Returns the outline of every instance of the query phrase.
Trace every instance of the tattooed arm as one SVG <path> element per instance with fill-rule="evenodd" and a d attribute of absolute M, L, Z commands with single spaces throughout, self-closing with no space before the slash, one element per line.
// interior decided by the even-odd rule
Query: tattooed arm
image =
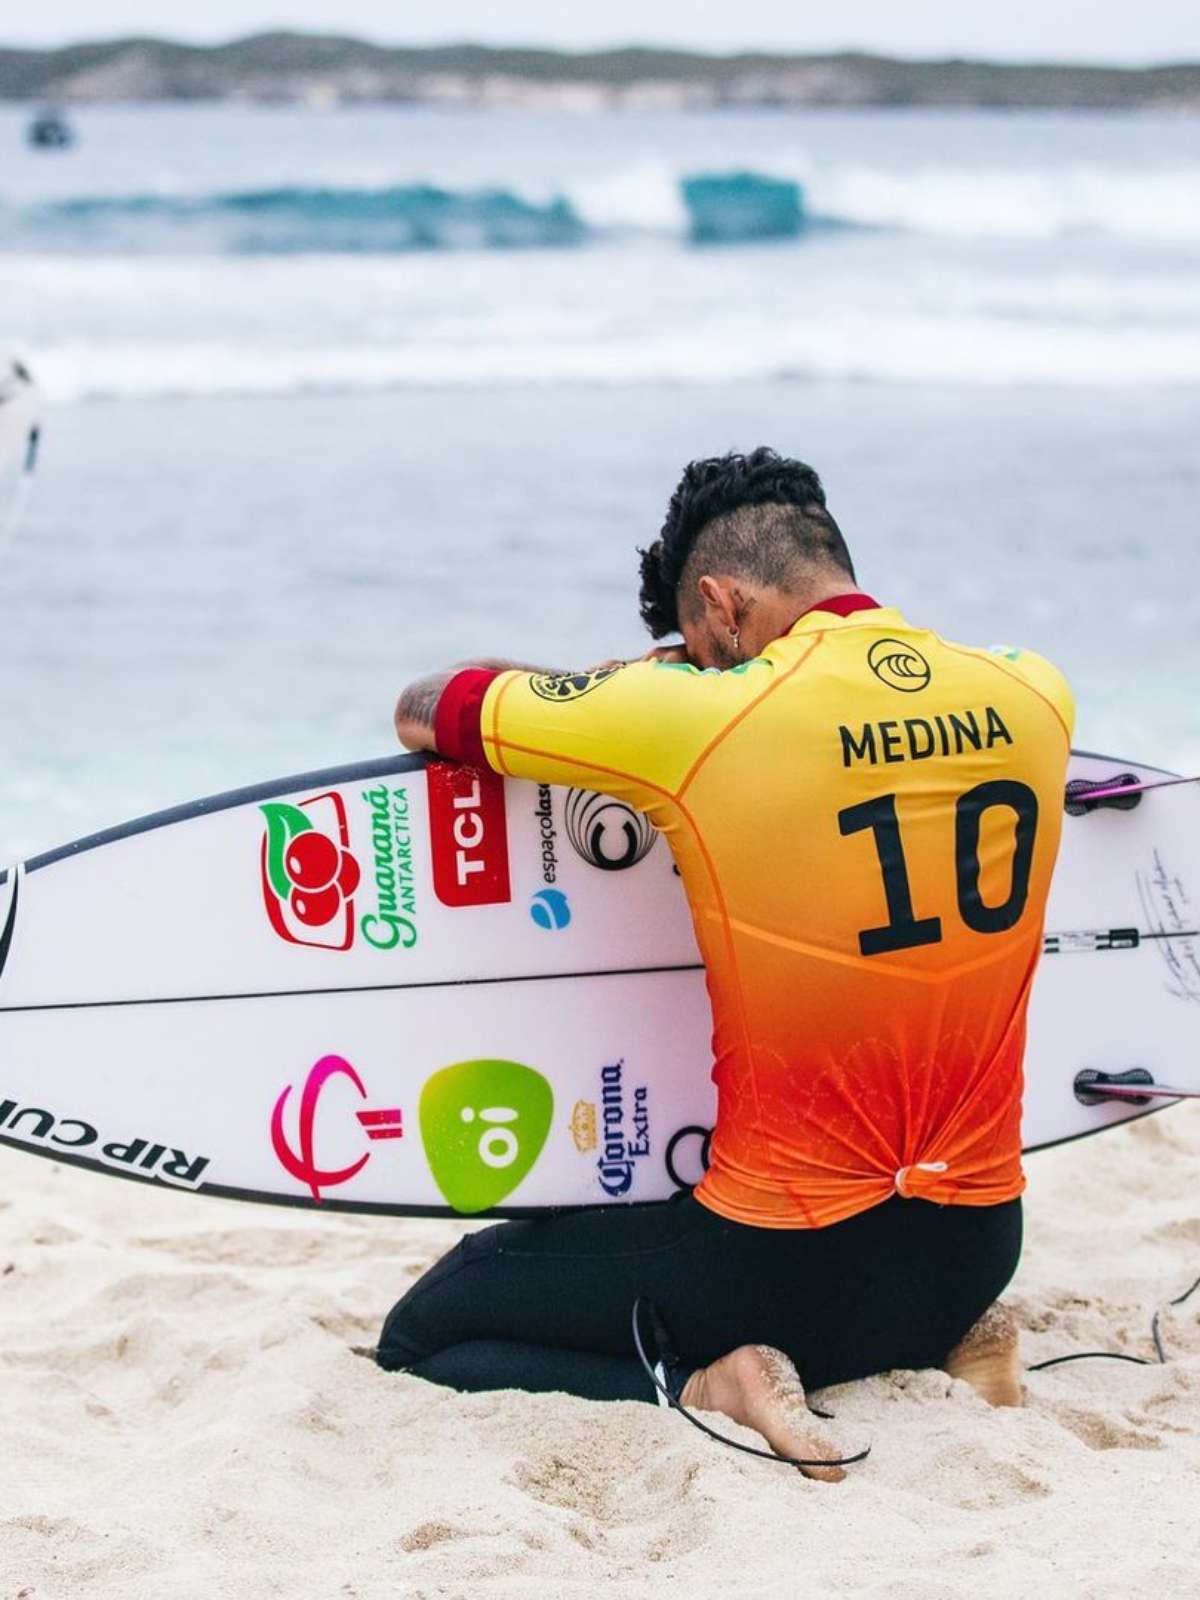
<path fill-rule="evenodd" d="M 416 681 L 403 691 L 396 706 L 394 720 L 398 741 L 411 752 L 428 752 L 436 750 L 435 730 L 438 705 L 448 683 L 460 672 L 471 669 L 494 673 L 513 670 L 527 673 L 551 676 L 562 675 L 565 669 L 523 664 L 501 659 L 482 658 L 459 664 L 448 670 L 432 674 Z M 687 659 L 683 646 L 655 646 L 638 659 L 685 663 Z M 617 658 L 588 669 L 592 671 L 629 664 L 626 659 Z"/>
<path fill-rule="evenodd" d="M 408 686 L 401 694 L 395 710 L 394 723 L 399 743 L 411 752 L 427 752 L 435 750 L 435 726 L 438 704 L 447 685 L 459 672 L 472 669 L 494 672 L 516 670 L 533 673 L 553 673 L 556 669 L 524 665 L 509 661 L 492 659 L 481 659 L 459 664 L 451 669 L 429 675 Z"/>

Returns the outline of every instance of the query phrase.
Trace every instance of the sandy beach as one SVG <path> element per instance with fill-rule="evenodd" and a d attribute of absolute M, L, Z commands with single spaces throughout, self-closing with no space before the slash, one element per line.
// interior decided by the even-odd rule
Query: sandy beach
<path fill-rule="evenodd" d="M 0 1256 L 6 1449 L 0 1469 L 0 1595 L 28 1600 L 102 1600 L 153 1595 L 432 1600 L 595 1595 L 903 1596 L 1066 1595 L 1108 1600 L 1152 1589 L 1159 1600 L 1198 1593 L 1200 1540 L 1193 1513 L 1200 1452 L 1200 1297 L 1163 1318 L 1169 1365 L 1082 1362 L 1029 1377 L 1022 1411 L 992 1412 L 966 1387 L 936 1372 L 899 1372 L 823 1393 L 844 1446 L 873 1450 L 842 1486 L 824 1486 L 709 1443 L 678 1418 L 648 1406 L 591 1404 L 567 1396 L 457 1395 L 412 1378 L 387 1376 L 360 1355 L 396 1294 L 460 1234 L 456 1224 L 313 1216 L 155 1191 L 3 1151 Z M 1021 1322 L 1026 1362 L 1095 1347 L 1151 1356 L 1150 1314 L 1200 1273 L 1200 1226 L 1193 1193 L 1200 1148 L 1200 1107 L 1183 1107 L 1030 1159 L 1025 1263 L 1008 1297 Z"/>

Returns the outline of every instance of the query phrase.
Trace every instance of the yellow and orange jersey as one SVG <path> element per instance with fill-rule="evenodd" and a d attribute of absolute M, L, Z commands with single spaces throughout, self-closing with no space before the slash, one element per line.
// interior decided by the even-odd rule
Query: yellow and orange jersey
<path fill-rule="evenodd" d="M 503 775 L 605 791 L 644 811 L 669 840 L 689 898 L 712 1001 L 718 1113 L 709 1169 L 696 1195 L 716 1212 L 740 1222 L 767 1227 L 828 1226 L 899 1193 L 942 1203 L 992 1205 L 1021 1193 L 1020 1126 L 1025 1018 L 1060 832 L 1074 702 L 1062 675 L 1040 656 L 1012 651 L 1001 655 L 953 644 L 856 594 L 810 611 L 758 658 L 724 672 L 645 662 L 588 675 L 464 672 L 450 683 L 438 711 L 437 740 L 443 755 L 485 761 Z"/>

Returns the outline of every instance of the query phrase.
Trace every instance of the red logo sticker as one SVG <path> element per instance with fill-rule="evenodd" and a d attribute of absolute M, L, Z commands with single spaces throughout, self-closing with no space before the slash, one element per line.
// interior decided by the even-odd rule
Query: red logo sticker
<path fill-rule="evenodd" d="M 361 878 L 359 865 L 349 846 L 349 834 L 344 803 L 339 793 L 331 792 L 308 798 L 297 805 L 278 801 L 260 805 L 266 824 L 260 856 L 262 889 L 267 913 L 277 934 L 287 942 L 336 950 L 348 950 L 353 943 L 355 927 L 353 898 Z"/>
<path fill-rule="evenodd" d="M 352 1064 L 339 1056 L 330 1055 L 320 1059 L 308 1073 L 301 1095 L 298 1132 L 299 1150 L 294 1149 L 288 1141 L 284 1125 L 284 1112 L 293 1086 L 285 1087 L 275 1104 L 271 1120 L 272 1145 L 279 1162 L 289 1174 L 308 1186 L 314 1200 L 319 1203 L 322 1198 L 321 1190 L 348 1182 L 364 1168 L 371 1156 L 369 1148 L 355 1161 L 341 1168 L 322 1169 L 318 1164 L 315 1152 L 315 1123 L 318 1104 L 325 1085 L 332 1077 L 346 1077 L 364 1100 L 368 1094 Z M 354 1115 L 370 1141 L 397 1139 L 403 1136 L 402 1111 L 394 1107 L 377 1110 L 359 1110 Z"/>
<path fill-rule="evenodd" d="M 493 773 L 446 763 L 432 763 L 427 769 L 433 885 L 439 902 L 451 908 L 506 903 L 511 900 L 506 814 L 503 779 Z"/>

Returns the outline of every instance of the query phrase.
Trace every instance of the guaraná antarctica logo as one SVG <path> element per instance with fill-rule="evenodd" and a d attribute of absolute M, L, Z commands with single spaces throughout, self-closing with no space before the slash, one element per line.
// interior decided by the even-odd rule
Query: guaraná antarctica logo
<path fill-rule="evenodd" d="M 422 1141 L 434 1180 L 449 1205 L 460 1214 L 473 1215 L 499 1205 L 528 1175 L 546 1143 L 553 1115 L 553 1094 L 548 1080 L 532 1068 L 510 1060 L 484 1059 L 458 1063 L 441 1069 L 424 1084 L 419 1101 L 419 1122 Z"/>
<path fill-rule="evenodd" d="M 298 805 L 273 801 L 260 806 L 267 826 L 261 847 L 261 870 L 264 901 L 272 926 L 281 938 L 292 943 L 337 950 L 349 950 L 354 938 L 354 896 L 362 879 L 359 864 L 350 849 L 345 807 L 340 794 L 332 792 L 311 797 Z"/>
<path fill-rule="evenodd" d="M 617 665 L 590 672 L 546 674 L 534 674 L 530 679 L 530 686 L 534 694 L 543 699 L 559 703 L 578 699 L 609 680 L 621 669 Z"/>
<path fill-rule="evenodd" d="M 890 688 L 907 693 L 920 692 L 930 683 L 931 668 L 926 658 L 913 646 L 891 638 L 877 639 L 871 646 L 867 658 L 869 667 L 878 679 Z"/>
<path fill-rule="evenodd" d="M 416 905 L 408 792 L 403 786 L 390 790 L 382 783 L 362 795 L 370 810 L 376 908 L 360 920 L 361 931 L 368 943 L 380 950 L 411 949 L 417 942 Z"/>
<path fill-rule="evenodd" d="M 564 809 L 564 824 L 568 838 L 577 854 L 590 865 L 603 871 L 619 871 L 635 866 L 650 853 L 659 835 L 648 818 L 619 799 L 581 789 L 571 789 L 567 796 Z"/>
<path fill-rule="evenodd" d="M 326 1085 L 333 1079 L 347 1079 L 362 1100 L 368 1099 L 367 1092 L 355 1068 L 344 1057 L 329 1055 L 318 1060 L 308 1073 L 301 1092 L 296 1147 L 289 1142 L 285 1125 L 285 1113 L 293 1085 L 285 1087 L 274 1105 L 270 1126 L 272 1145 L 277 1158 L 287 1172 L 308 1187 L 314 1201 L 320 1204 L 323 1190 L 347 1183 L 365 1167 L 372 1153 L 369 1148 L 352 1161 L 340 1167 L 321 1168 L 316 1153 L 316 1126 L 319 1103 Z M 375 1110 L 361 1109 L 355 1111 L 354 1116 L 369 1141 L 393 1140 L 403 1136 L 403 1120 L 400 1108 L 390 1107 Z"/>
<path fill-rule="evenodd" d="M 356 901 L 362 882 L 362 868 L 352 848 L 344 797 L 333 791 L 298 802 L 267 802 L 260 806 L 267 827 L 261 843 L 261 874 L 263 898 L 271 924 L 278 936 L 289 943 L 340 951 L 350 950 L 358 933 L 377 950 L 410 949 L 417 943 L 416 903 L 407 789 L 380 784 L 360 796 L 368 809 L 372 854 L 373 906 L 360 916 Z"/>

